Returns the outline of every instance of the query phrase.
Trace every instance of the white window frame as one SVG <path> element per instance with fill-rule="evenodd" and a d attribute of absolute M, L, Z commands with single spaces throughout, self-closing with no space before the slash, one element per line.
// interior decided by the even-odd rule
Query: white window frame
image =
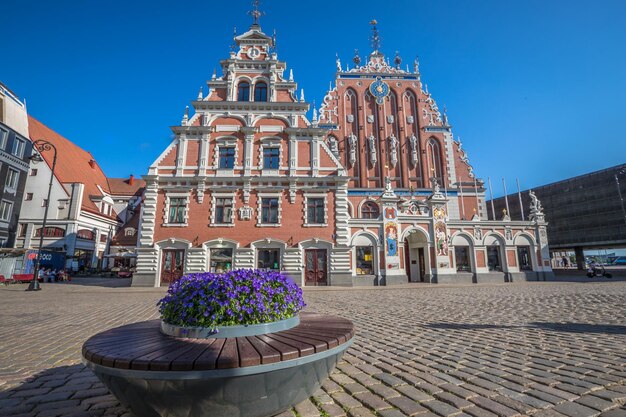
<path fill-rule="evenodd" d="M 19 183 L 20 172 L 14 168 L 8 167 L 7 176 L 5 182 L 5 190 L 11 192 L 15 193 L 18 187 Z M 11 185 L 9 182 L 10 180 L 12 183 Z"/>
<path fill-rule="evenodd" d="M 242 165 L 238 165 L 239 148 L 237 138 L 231 137 L 223 137 L 217 139 L 215 145 L 214 149 L 213 168 L 216 172 L 216 175 L 223 176 L 230 176 L 234 175 L 234 169 L 243 169 Z M 226 147 L 234 147 L 235 150 L 234 155 L 234 161 L 233 168 L 219 168 L 219 154 L 220 148 L 224 148 Z"/>
<path fill-rule="evenodd" d="M 125 236 L 135 236 L 137 231 L 135 228 L 131 227 L 126 227 L 124 231 Z"/>
<path fill-rule="evenodd" d="M 0 221 L 6 222 L 10 222 L 13 206 L 13 202 L 6 200 L 1 200 L 0 203 Z M 4 208 L 8 206 L 8 210 Z M 6 212 L 6 217 L 5 214 L 5 210 Z"/>
<path fill-rule="evenodd" d="M 16 136 L 15 136 L 12 149 L 11 150 L 11 154 L 19 158 L 23 158 L 24 152 L 26 145 L 26 141 Z M 19 146 L 16 150 L 16 145 L 20 144 L 21 142 L 21 146 Z"/>
<path fill-rule="evenodd" d="M 275 193 L 261 193 L 257 194 L 257 227 L 280 227 L 282 223 L 282 192 L 277 192 Z M 278 223 L 262 223 L 262 202 L 263 198 L 278 198 Z"/>
<path fill-rule="evenodd" d="M 278 175 L 280 170 L 284 169 L 283 164 L 284 153 L 281 139 L 276 137 L 271 137 L 269 138 L 262 138 L 261 143 L 259 147 L 258 164 L 258 169 L 261 170 L 261 175 L 266 176 L 274 176 Z M 264 148 L 279 148 L 279 155 L 278 168 L 276 169 L 264 168 Z"/>
<path fill-rule="evenodd" d="M 303 203 L 303 221 L 304 219 L 303 227 L 328 227 L 328 201 L 326 193 L 305 193 Z M 323 199 L 324 203 L 324 219 L 323 223 L 313 223 L 309 221 L 308 216 L 308 198 L 319 198 Z"/>
<path fill-rule="evenodd" d="M 210 227 L 234 227 L 235 213 L 235 196 L 234 192 L 222 193 L 217 192 L 212 194 L 211 199 L 212 197 L 210 212 Z M 226 223 L 216 223 L 216 210 L 215 210 L 217 198 L 227 198 L 231 199 L 232 205 L 231 215 L 230 222 Z"/>
<path fill-rule="evenodd" d="M 10 132 L 6 129 L 2 127 L 0 127 L 0 150 L 4 150 L 4 149 L 6 145 L 9 133 Z"/>
<path fill-rule="evenodd" d="M 189 206 L 190 200 L 188 192 L 166 192 L 164 208 L 163 217 L 163 226 L 168 227 L 184 227 L 188 225 L 189 213 Z M 185 198 L 184 223 L 169 223 L 169 216 L 170 200 L 173 198 Z"/>

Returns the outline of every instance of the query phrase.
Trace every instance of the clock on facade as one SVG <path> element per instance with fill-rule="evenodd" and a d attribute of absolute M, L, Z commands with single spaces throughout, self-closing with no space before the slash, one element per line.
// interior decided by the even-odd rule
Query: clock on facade
<path fill-rule="evenodd" d="M 255 59 L 259 57 L 260 55 L 260 51 L 258 48 L 254 47 L 251 47 L 247 52 L 248 57 L 252 59 Z"/>
<path fill-rule="evenodd" d="M 381 77 L 377 77 L 375 81 L 370 84 L 369 89 L 370 92 L 376 99 L 377 104 L 382 104 L 385 97 L 389 94 L 390 90 L 389 85 L 383 81 L 382 81 Z"/>

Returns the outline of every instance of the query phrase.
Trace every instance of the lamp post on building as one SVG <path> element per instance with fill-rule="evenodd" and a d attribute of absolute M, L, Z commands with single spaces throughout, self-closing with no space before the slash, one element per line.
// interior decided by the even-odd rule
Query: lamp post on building
<path fill-rule="evenodd" d="M 40 154 L 43 152 L 52 150 L 54 151 L 50 177 L 44 214 L 40 236 L 39 247 L 34 267 L 33 278 L 26 291 L 36 291 L 41 290 L 38 280 L 39 270 L 43 247 L 43 240 L 44 238 L 48 211 L 50 203 L 51 190 L 54 177 L 54 172 L 57 160 L 57 149 L 53 144 L 45 140 L 41 139 L 33 142 L 33 147 L 39 152 L 33 154 L 30 158 L 31 161 L 36 162 L 42 162 L 43 160 Z"/>
<path fill-rule="evenodd" d="M 614 175 L 615 180 L 621 205 L 622 213 L 624 217 L 624 221 L 626 224 L 626 210 L 623 197 L 621 191 L 620 187 L 619 178 L 618 176 L 621 175 L 626 174 L 626 167 L 623 167 L 617 171 Z"/>

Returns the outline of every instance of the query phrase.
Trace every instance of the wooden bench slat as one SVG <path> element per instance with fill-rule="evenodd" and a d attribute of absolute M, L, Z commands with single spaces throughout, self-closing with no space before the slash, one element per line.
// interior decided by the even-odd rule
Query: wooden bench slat
<path fill-rule="evenodd" d="M 239 367 L 239 357 L 237 349 L 237 343 L 236 338 L 226 338 L 225 341 L 224 346 L 217 360 L 217 369 L 234 368 Z"/>
<path fill-rule="evenodd" d="M 300 352 L 300 356 L 304 356 L 312 354 L 316 351 L 314 346 L 304 342 L 290 339 L 279 335 L 279 333 L 271 333 L 266 336 L 272 339 L 276 340 L 291 346 L 295 348 Z"/>
<path fill-rule="evenodd" d="M 259 354 L 247 338 L 243 337 L 235 337 L 239 358 L 240 366 L 242 367 L 260 365 L 261 363 L 261 358 Z"/>
<path fill-rule="evenodd" d="M 279 362 L 281 359 L 280 353 L 274 348 L 263 341 L 254 336 L 245 337 L 256 350 L 260 355 L 262 364 L 266 364 Z"/>
<path fill-rule="evenodd" d="M 171 370 L 176 371 L 182 371 L 193 370 L 196 359 L 214 343 L 217 339 L 208 339 L 200 343 L 194 344 L 192 349 L 186 352 L 173 360 L 171 366 Z M 186 339 L 187 341 L 191 341 L 190 339 Z"/>
<path fill-rule="evenodd" d="M 216 369 L 216 363 L 217 359 L 220 354 L 224 344 L 225 339 L 216 339 L 201 355 L 200 354 L 194 363 L 194 370 L 203 370 Z"/>
<path fill-rule="evenodd" d="M 154 320 L 129 324 L 116 328 L 107 330 L 91 337 L 83 344 L 82 351 L 84 358 L 98 365 L 122 369 L 165 371 L 173 371 L 223 369 L 273 363 L 294 359 L 333 348 L 348 341 L 354 334 L 354 327 L 351 322 L 342 318 L 314 313 L 301 313 L 299 326 L 280 332 L 254 336 L 223 339 L 188 339 L 171 337 L 160 332 L 160 320 Z"/>
<path fill-rule="evenodd" d="M 255 337 L 264 342 L 273 348 L 280 353 L 281 361 L 283 361 L 297 358 L 299 355 L 298 349 L 292 346 L 271 338 L 266 335 L 258 335 Z"/>

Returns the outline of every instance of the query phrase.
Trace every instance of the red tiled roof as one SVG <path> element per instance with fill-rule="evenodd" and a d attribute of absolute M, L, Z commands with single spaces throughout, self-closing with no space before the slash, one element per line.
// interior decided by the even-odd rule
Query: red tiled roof
<path fill-rule="evenodd" d="M 105 192 L 109 192 L 109 184 L 104 173 L 91 154 L 70 141 L 29 115 L 29 133 L 32 141 L 43 139 L 53 144 L 57 150 L 57 163 L 55 169 L 55 175 L 61 183 L 83 183 L 85 188 L 81 208 L 93 213 L 97 213 L 104 217 L 110 217 L 101 213 L 95 203 L 90 200 L 89 196 L 104 196 L 98 187 L 99 185 Z M 46 151 L 40 154 L 51 168 L 54 152 Z"/>
<path fill-rule="evenodd" d="M 145 181 L 137 178 L 133 178 L 132 185 L 129 178 L 108 178 L 109 191 L 113 195 L 120 195 L 127 196 L 140 195 L 145 187 L 146 185 Z"/>
<path fill-rule="evenodd" d="M 111 246 L 136 246 L 138 237 L 139 229 L 139 224 L 141 208 L 141 204 L 135 208 L 135 213 L 116 233 L 113 237 L 111 241 Z M 133 227 L 136 231 L 135 235 L 131 236 L 126 236 L 125 231 L 127 227 Z"/>

